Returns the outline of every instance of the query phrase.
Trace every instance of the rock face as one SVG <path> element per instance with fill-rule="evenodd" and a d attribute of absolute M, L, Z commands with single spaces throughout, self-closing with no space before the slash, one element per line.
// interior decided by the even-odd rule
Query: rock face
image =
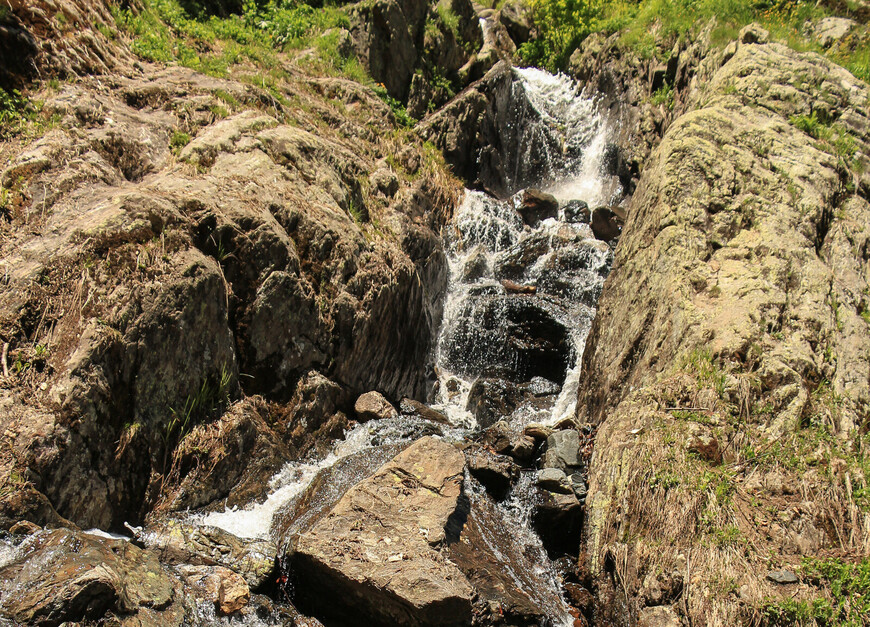
<path fill-rule="evenodd" d="M 800 54 L 767 39 L 761 28 L 750 27 L 729 48 L 702 61 L 694 85 L 682 95 L 687 112 L 671 123 L 640 178 L 585 351 L 577 419 L 600 424 L 589 476 L 586 532 L 591 573 L 603 575 L 609 554 L 637 565 L 638 577 L 627 584 L 630 599 L 646 572 L 673 570 L 680 554 L 691 557 L 692 590 L 686 609 L 693 624 L 736 624 L 742 621 L 741 606 L 714 593 L 717 581 L 753 582 L 743 599 L 748 607 L 784 593 L 761 579 L 769 552 L 794 558 L 824 549 L 861 553 L 867 541 L 859 518 L 844 520 L 824 503 L 847 503 L 845 481 L 822 472 L 777 471 L 746 453 L 780 443 L 786 454 L 809 460 L 814 453 L 799 447 L 805 436 L 816 442 L 810 450 L 830 450 L 845 468 L 851 467 L 849 444 L 870 407 L 870 327 L 862 317 L 869 277 L 866 259 L 870 213 L 867 156 L 870 152 L 870 125 L 866 105 L 870 89 L 843 69 L 814 54 Z M 740 441 L 750 448 L 722 450 L 728 465 L 721 467 L 707 445 L 685 449 L 690 423 L 698 423 L 724 442 Z M 717 533 L 739 533 L 741 546 L 754 546 L 740 564 L 724 565 L 728 542 L 706 541 Z M 772 520 L 764 504 L 794 507 L 787 520 Z M 829 449 L 816 440 L 820 432 L 834 431 L 842 443 Z M 723 484 L 719 491 L 699 489 L 705 476 Z M 783 485 L 801 485 L 805 497 L 786 494 Z M 845 153 L 834 144 L 841 135 L 851 147 Z M 693 511 L 715 518 L 712 529 Z M 631 528 L 632 544 L 622 544 L 625 530 Z"/>
<path fill-rule="evenodd" d="M 0 513 L 5 527 L 25 517 L 39 523 L 68 520 L 83 527 L 120 528 L 123 522 L 140 523 L 151 510 L 198 507 L 218 498 L 245 500 L 282 462 L 342 434 L 356 395 L 377 388 L 392 398 L 424 398 L 429 385 L 425 366 L 440 316 L 440 296 L 446 284 L 446 261 L 436 231 L 450 213 L 458 190 L 437 160 L 424 158 L 420 142 L 377 139 L 393 128 L 386 104 L 371 91 L 344 79 L 288 79 L 281 88 L 309 104 L 291 114 L 263 90 L 240 81 L 211 78 L 184 68 L 149 66 L 146 73 L 118 66 L 111 77 L 87 78 L 45 92 L 45 110 L 60 120 L 50 133 L 10 148 L 0 178 L 18 191 L 0 248 L 0 264 L 7 279 L 0 287 L 0 334 L 8 343 L 7 368 L 17 360 L 38 365 L 26 373 L 13 372 L 0 396 L 0 427 L 12 439 L 0 456 L 2 472 L 22 478 L 19 488 L 0 496 Z M 367 183 L 400 148 L 415 175 L 399 168 L 384 191 Z M 194 138 L 185 147 L 169 146 L 174 132 L 182 130 Z M 352 103 L 351 112 L 333 113 L 339 102 Z"/>
<path fill-rule="evenodd" d="M 325 615 L 366 617 L 370 624 L 447 625 L 471 622 L 472 589 L 462 572 L 442 556 L 436 549 L 446 541 L 448 522 L 456 511 L 461 493 L 464 456 L 452 445 L 428 437 L 420 440 L 381 468 L 369 479 L 350 489 L 327 515 L 297 539 L 293 553 L 294 569 L 299 575 L 300 594 Z"/>

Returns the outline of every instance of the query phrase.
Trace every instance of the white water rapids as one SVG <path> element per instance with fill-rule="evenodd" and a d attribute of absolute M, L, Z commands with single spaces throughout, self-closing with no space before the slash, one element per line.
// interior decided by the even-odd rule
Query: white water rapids
<path fill-rule="evenodd" d="M 550 324 L 564 328 L 570 341 L 564 381 L 543 382 L 557 390 L 543 406 L 523 407 L 505 418 L 516 428 L 532 421 L 553 424 L 574 414 L 582 351 L 594 312 L 594 305 L 613 257 L 607 245 L 594 239 L 587 223 L 566 221 L 564 211 L 533 228 L 523 225 L 517 214 L 519 195 L 501 202 L 481 192 L 467 190 L 447 240 L 450 274 L 443 323 L 434 360 L 438 383 L 432 405 L 453 422 L 441 437 L 460 440 L 479 428 L 474 417 L 466 408 L 469 391 L 480 373 L 480 364 L 498 359 L 500 354 L 477 355 L 475 345 L 491 342 L 486 332 L 499 333 L 500 316 L 509 316 L 516 299 L 524 299 L 525 306 L 539 307 Z M 507 181 L 524 181 L 534 176 L 543 191 L 553 194 L 563 205 L 570 200 L 584 200 L 590 208 L 613 203 L 621 191 L 615 179 L 602 174 L 609 132 L 591 99 L 583 98 L 572 80 L 534 69 L 516 69 L 513 93 L 524 102 L 516 108 L 525 112 L 514 120 L 513 137 L 519 136 L 515 171 L 507 173 Z M 402 417 L 395 420 L 361 424 L 351 429 L 324 460 L 289 462 L 271 481 L 266 499 L 247 507 L 193 516 L 197 523 L 216 526 L 244 538 L 268 538 L 275 513 L 310 484 L 318 472 L 347 456 L 379 444 L 413 440 L 417 418 Z M 531 477 L 527 474 L 507 500 L 499 505 L 507 523 L 521 530 L 516 538 L 541 557 L 541 574 L 555 586 L 546 555 L 529 524 L 530 503 L 527 498 Z M 515 276 L 520 283 L 537 286 L 537 296 L 504 296 L 499 277 L 499 268 L 531 246 L 536 251 L 534 259 Z M 573 624 L 564 604 L 547 609 L 556 624 Z M 474 260 L 482 270 L 470 278 L 466 268 Z M 537 174 L 522 170 L 529 163 L 536 163 Z"/>

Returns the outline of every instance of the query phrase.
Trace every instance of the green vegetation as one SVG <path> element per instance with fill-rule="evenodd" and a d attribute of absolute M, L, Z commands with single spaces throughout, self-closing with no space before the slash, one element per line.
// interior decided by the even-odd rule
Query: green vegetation
<path fill-rule="evenodd" d="M 170 145 L 174 152 L 178 152 L 191 141 L 191 137 L 188 133 L 177 130 L 174 130 L 170 139 Z"/>
<path fill-rule="evenodd" d="M 830 597 L 819 597 L 809 600 L 786 599 L 767 603 L 762 612 L 765 624 L 773 626 L 800 625 L 859 627 L 866 624 L 865 620 L 870 614 L 870 559 L 866 558 L 859 562 L 853 563 L 833 558 L 821 559 L 805 558 L 800 569 L 800 577 L 805 583 L 830 589 Z"/>
<path fill-rule="evenodd" d="M 402 103 L 398 100 L 390 96 L 383 84 L 378 84 L 373 87 L 376 94 L 389 105 L 396 120 L 401 125 L 407 127 L 413 127 L 417 120 L 410 116 Z"/>
<path fill-rule="evenodd" d="M 818 20 L 831 12 L 819 4 L 806 0 L 608 0 L 525 0 L 540 31 L 538 38 L 521 46 L 519 53 L 525 62 L 554 70 L 566 68 L 571 54 L 586 36 L 595 32 L 607 34 L 621 32 L 622 41 L 644 58 L 669 59 L 674 41 L 687 38 L 715 17 L 716 25 L 713 35 L 714 44 L 724 45 L 735 38 L 740 28 L 749 23 L 758 22 L 771 33 L 773 39 L 782 41 L 798 50 L 814 50 L 824 53 L 864 81 L 870 81 L 870 38 L 850 38 L 841 45 L 826 52 L 807 38 L 804 27 L 808 20 Z"/>
<path fill-rule="evenodd" d="M 17 90 L 7 91 L 0 87 L 0 140 L 7 139 L 23 132 L 28 122 L 36 118 L 36 107 Z"/>
<path fill-rule="evenodd" d="M 328 41 L 316 41 L 317 36 L 328 28 L 349 25 L 348 18 L 342 9 L 329 5 L 316 8 L 300 1 L 290 0 L 244 0 L 242 14 L 225 17 L 210 16 L 200 3 L 187 2 L 188 11 L 176 0 L 143 0 L 143 9 L 137 12 L 113 6 L 113 12 L 118 28 L 131 36 L 131 47 L 134 53 L 148 61 L 180 64 L 214 76 L 225 76 L 233 65 L 249 62 L 261 69 L 281 72 L 275 51 L 306 48 L 315 45 L 326 72 L 358 74 L 358 64 L 355 59 L 344 59 L 336 50 L 337 36 Z"/>
<path fill-rule="evenodd" d="M 164 443 L 168 446 L 173 439 L 181 441 L 195 423 L 220 411 L 228 404 L 232 383 L 232 376 L 230 371 L 224 366 L 216 383 L 205 378 L 195 394 L 186 396 L 184 405 L 180 410 L 170 409 L 171 416 L 164 429 L 163 435 Z"/>

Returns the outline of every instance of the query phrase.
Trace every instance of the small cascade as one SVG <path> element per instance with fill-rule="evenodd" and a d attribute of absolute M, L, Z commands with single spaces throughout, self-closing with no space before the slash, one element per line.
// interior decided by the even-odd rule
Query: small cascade
<path fill-rule="evenodd" d="M 270 482 L 270 492 L 261 503 L 194 516 L 196 523 L 216 526 L 243 538 L 276 538 L 295 523 L 282 520 L 282 513 L 299 501 L 318 474 L 334 467 L 335 495 L 364 479 L 372 464 L 355 464 L 353 456 L 376 458 L 390 446 L 410 443 L 423 435 L 435 434 L 457 442 L 470 439 L 496 420 L 505 420 L 516 430 L 533 421 L 552 425 L 574 414 L 582 354 L 600 293 L 613 259 L 610 245 L 595 239 L 588 223 L 589 208 L 618 202 L 621 192 L 617 179 L 603 174 L 609 133 L 592 100 L 582 97 L 572 80 L 534 69 L 516 69 L 512 89 L 514 114 L 502 130 L 501 144 L 512 148 L 500 156 L 511 196 L 500 200 L 480 191 L 467 190 L 446 239 L 450 276 L 438 346 L 433 358 L 437 381 L 431 405 L 450 420 L 450 426 L 437 426 L 413 415 L 356 425 L 323 460 L 288 463 Z M 478 539 L 499 562 L 512 564 L 502 573 L 544 613 L 552 625 L 574 624 L 562 597 L 556 570 L 531 525 L 534 496 L 534 471 L 525 470 L 506 499 L 496 504 L 473 477 L 466 475 L 465 490 L 479 517 L 487 518 Z M 485 416 L 475 409 L 492 389 L 513 400 L 495 416 Z M 529 203 L 550 203 L 544 214 L 528 218 Z"/>
<path fill-rule="evenodd" d="M 557 394 L 545 408 L 540 402 L 525 405 L 515 416 L 523 424 L 534 421 L 552 424 L 573 415 L 580 372 L 580 360 L 602 286 L 613 260 L 609 245 L 595 239 L 587 222 L 572 209 L 613 204 L 622 194 L 617 178 L 603 175 L 610 130 L 596 112 L 593 100 L 582 97 L 572 80 L 531 68 L 514 70 L 518 78 L 513 85 L 516 116 L 505 131 L 518 147 L 510 179 L 515 195 L 502 201 L 481 192 L 468 190 L 454 217 L 454 228 L 448 237 L 450 277 L 435 364 L 438 377 L 435 406 L 458 424 L 478 424 L 467 408 L 473 382 L 480 377 L 499 378 L 518 385 L 542 377 Z M 530 227 L 518 213 L 526 195 L 519 187 L 531 181 L 558 200 L 558 211 Z M 526 293 L 512 293 L 505 285 L 523 288 Z"/>

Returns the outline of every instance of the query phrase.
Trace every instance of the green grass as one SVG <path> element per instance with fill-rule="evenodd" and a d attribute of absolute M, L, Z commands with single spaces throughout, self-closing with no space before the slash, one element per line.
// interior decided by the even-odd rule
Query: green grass
<path fill-rule="evenodd" d="M 761 609 L 765 625 L 774 626 L 790 625 L 859 627 L 866 624 L 866 620 L 870 613 L 870 559 L 865 558 L 859 562 L 852 563 L 840 559 L 830 558 L 825 559 L 805 558 L 800 569 L 800 577 L 803 582 L 818 587 L 823 587 L 830 590 L 830 598 L 821 596 L 808 600 L 787 599 L 779 601 L 770 601 Z"/>
<path fill-rule="evenodd" d="M 756 21 L 770 31 L 772 39 L 781 41 L 800 51 L 811 50 L 822 52 L 864 81 L 870 81 L 870 38 L 851 37 L 840 47 L 825 51 L 806 37 L 804 26 L 808 20 L 816 20 L 832 13 L 819 3 L 803 0 L 525 0 L 540 30 L 539 38 L 520 47 L 519 54 L 526 63 L 554 70 L 565 70 L 571 54 L 586 36 L 595 32 L 608 34 L 620 32 L 621 41 L 641 57 L 667 61 L 676 40 L 690 38 L 715 16 L 717 24 L 712 34 L 714 45 L 723 46 L 735 38 L 741 27 Z"/>
<path fill-rule="evenodd" d="M 113 13 L 118 29 L 130 35 L 132 52 L 146 61 L 179 64 L 213 76 L 226 76 L 233 65 L 249 62 L 261 69 L 276 70 L 280 65 L 275 52 L 306 48 L 314 44 L 334 73 L 343 74 L 345 69 L 351 73 L 358 73 L 358 68 L 351 67 L 332 50 L 327 50 L 330 44 L 316 41 L 320 33 L 329 28 L 349 26 L 349 20 L 342 8 L 328 5 L 316 8 L 305 3 L 288 0 L 267 3 L 245 0 L 243 14 L 223 17 L 208 14 L 201 9 L 193 14 L 188 13 L 177 0 L 143 0 L 141 11 L 135 12 L 113 6 Z M 337 37 L 332 40 L 333 48 L 337 43 Z"/>

